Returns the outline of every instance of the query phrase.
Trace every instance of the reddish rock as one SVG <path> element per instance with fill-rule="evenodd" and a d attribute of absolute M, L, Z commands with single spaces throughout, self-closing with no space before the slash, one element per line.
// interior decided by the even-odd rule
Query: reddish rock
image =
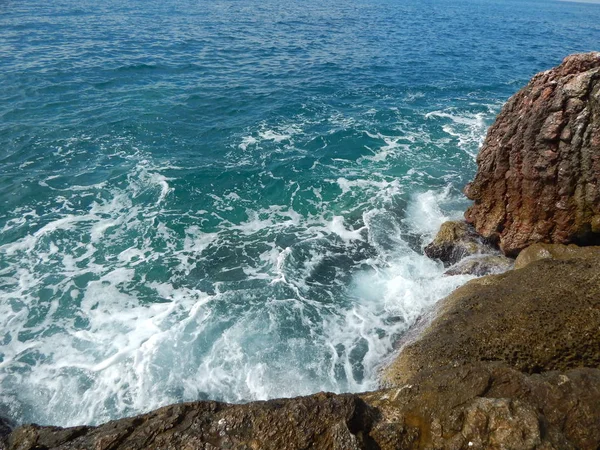
<path fill-rule="evenodd" d="M 477 159 L 478 169 L 474 181 L 465 187 L 465 195 L 475 203 L 465 212 L 465 217 L 483 237 L 497 241 L 504 254 L 515 256 L 524 248 L 535 243 L 588 244 L 600 241 L 600 52 L 568 56 L 557 68 L 535 75 L 527 86 L 509 100 L 490 129 Z"/>

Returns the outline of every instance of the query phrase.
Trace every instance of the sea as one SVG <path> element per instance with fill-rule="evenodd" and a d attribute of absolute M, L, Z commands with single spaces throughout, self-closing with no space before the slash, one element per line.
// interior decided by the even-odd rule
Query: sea
<path fill-rule="evenodd" d="M 181 401 L 210 400 L 241 402 L 311 394 L 319 391 L 356 392 L 376 389 L 381 368 L 393 355 L 396 342 L 425 311 L 471 277 L 443 275 L 444 265 L 423 256 L 423 249 L 445 220 L 460 218 L 468 204 L 461 190 L 476 172 L 476 156 L 488 129 L 504 103 L 537 72 L 556 66 L 568 54 L 600 49 L 600 4 L 545 0 L 52 0 L 0 0 L 0 414 L 16 422 L 61 425 L 96 424 Z"/>

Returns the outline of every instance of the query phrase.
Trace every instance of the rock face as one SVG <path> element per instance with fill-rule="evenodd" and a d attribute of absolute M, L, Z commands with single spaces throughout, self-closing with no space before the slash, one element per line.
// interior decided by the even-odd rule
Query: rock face
<path fill-rule="evenodd" d="M 312 396 L 288 400 L 277 400 L 251 403 L 246 405 L 233 405 L 215 402 L 200 402 L 172 405 L 141 416 L 110 422 L 99 427 L 78 427 L 67 429 L 29 425 L 15 430 L 10 437 L 10 449 L 82 449 L 108 450 L 119 449 L 137 450 L 156 449 L 166 450 L 217 449 L 325 449 L 348 450 L 368 448 L 371 440 L 367 434 L 372 420 L 372 411 L 359 397 L 351 395 L 316 394 Z"/>
<path fill-rule="evenodd" d="M 396 360 L 385 371 L 383 379 L 388 384 L 399 385 L 407 383 L 419 372 L 433 372 L 469 363 L 500 361 L 522 372 L 535 373 L 556 370 L 565 371 L 578 367 L 600 368 L 600 256 L 584 259 L 574 259 L 561 261 L 544 260 L 533 263 L 523 269 L 473 280 L 455 291 L 438 304 L 435 319 L 425 328 L 414 342 L 405 344 Z"/>
<path fill-rule="evenodd" d="M 465 195 L 475 203 L 465 214 L 467 221 L 475 226 L 478 233 L 497 242 L 506 255 L 515 256 L 524 248 L 537 242 L 591 244 L 600 239 L 600 52 L 568 56 L 559 67 L 534 76 L 528 85 L 509 100 L 490 129 L 477 159 L 478 171 L 474 180 L 465 189 Z"/>
<path fill-rule="evenodd" d="M 409 383 L 387 391 L 363 395 L 365 402 L 378 411 L 377 420 L 372 424 L 370 434 L 381 449 L 596 449 L 600 441 L 600 406 L 597 402 L 600 397 L 600 369 L 575 369 L 564 372 L 549 372 L 542 374 L 527 375 L 496 362 L 484 362 L 430 372 L 420 372 Z"/>

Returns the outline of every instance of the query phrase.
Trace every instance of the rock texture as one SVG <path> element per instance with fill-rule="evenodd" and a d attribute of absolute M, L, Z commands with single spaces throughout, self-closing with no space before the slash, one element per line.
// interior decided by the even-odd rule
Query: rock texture
<path fill-rule="evenodd" d="M 490 361 L 500 361 L 520 371 L 531 374 L 555 370 L 565 371 L 579 367 L 600 368 L 600 255 L 586 259 L 544 260 L 535 262 L 523 269 L 473 280 L 455 291 L 438 304 L 435 318 L 423 330 L 414 342 L 405 344 L 396 360 L 385 371 L 383 379 L 389 384 L 400 385 L 407 383 L 420 372 L 433 372 L 466 364 Z"/>
<path fill-rule="evenodd" d="M 528 85 L 509 100 L 490 129 L 477 159 L 478 169 L 475 179 L 465 189 L 465 195 L 475 203 L 464 215 L 482 236 L 496 241 L 505 254 L 515 256 L 524 248 L 535 243 L 567 243 L 590 244 L 600 239 L 600 52 L 568 56 L 559 67 L 534 76 Z"/>
<path fill-rule="evenodd" d="M 473 227 L 463 221 L 447 221 L 442 224 L 436 236 L 432 242 L 424 248 L 424 252 L 429 258 L 438 259 L 443 262 L 445 266 L 453 265 L 462 259 L 468 256 L 484 253 L 488 253 L 493 250 L 477 233 Z"/>
<path fill-rule="evenodd" d="M 122 449 L 136 450 L 157 449 L 165 450 L 218 449 L 325 449 L 348 450 L 370 448 L 369 427 L 372 421 L 372 411 L 359 397 L 350 395 L 316 394 L 312 396 L 288 400 L 277 400 L 251 403 L 246 405 L 233 405 L 215 402 L 200 402 L 172 405 L 141 416 L 110 422 L 99 427 L 78 427 L 67 429 L 29 425 L 17 429 L 10 435 L 10 449 L 18 450 L 35 449 L 93 449 L 97 450 Z"/>
<path fill-rule="evenodd" d="M 377 420 L 372 424 L 369 434 L 382 449 L 596 449 L 600 441 L 600 406 L 597 402 L 600 397 L 600 370 L 586 368 L 540 374 L 528 375 L 496 362 L 464 364 L 460 367 L 419 373 L 407 383 L 386 391 L 363 395 L 365 402 L 378 411 Z"/>
<path fill-rule="evenodd" d="M 563 260 L 577 258 L 590 258 L 596 256 L 600 256 L 600 246 L 579 247 L 573 244 L 568 245 L 558 244 L 534 244 L 521 252 L 515 261 L 514 269 L 517 269 L 525 267 L 533 262 L 544 259 L 552 259 Z"/>
<path fill-rule="evenodd" d="M 533 375 L 527 375 L 499 363 L 485 362 L 432 372 L 419 373 L 408 385 L 357 395 L 317 394 L 309 397 L 234 405 L 212 402 L 196 402 L 165 407 L 148 414 L 112 422 L 96 427 L 78 427 L 67 429 L 29 425 L 17 429 L 10 435 L 10 449 L 15 450 L 107 450 L 126 449 L 130 450 L 255 449 L 291 450 L 300 449 L 328 450 L 459 449 L 546 449 L 596 449 L 600 442 L 600 370 L 587 368 Z"/>

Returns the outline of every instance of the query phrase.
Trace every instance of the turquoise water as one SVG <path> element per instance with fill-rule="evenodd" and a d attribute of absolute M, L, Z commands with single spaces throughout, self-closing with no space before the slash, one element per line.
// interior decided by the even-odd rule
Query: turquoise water
<path fill-rule="evenodd" d="M 505 100 L 537 72 L 557 64 L 569 53 L 600 49 L 600 5 L 548 1 L 434 0 L 350 0 L 339 2 L 257 0 L 91 2 L 76 1 L 0 0 L 0 413 L 21 422 L 66 425 L 96 423 L 184 400 L 213 399 L 235 402 L 329 391 L 359 391 L 377 388 L 377 370 L 390 354 L 394 343 L 425 309 L 467 279 L 442 276 L 442 266 L 423 257 L 421 249 L 444 219 L 459 217 L 467 204 L 459 191 L 475 172 L 475 155 L 486 131 Z"/>

